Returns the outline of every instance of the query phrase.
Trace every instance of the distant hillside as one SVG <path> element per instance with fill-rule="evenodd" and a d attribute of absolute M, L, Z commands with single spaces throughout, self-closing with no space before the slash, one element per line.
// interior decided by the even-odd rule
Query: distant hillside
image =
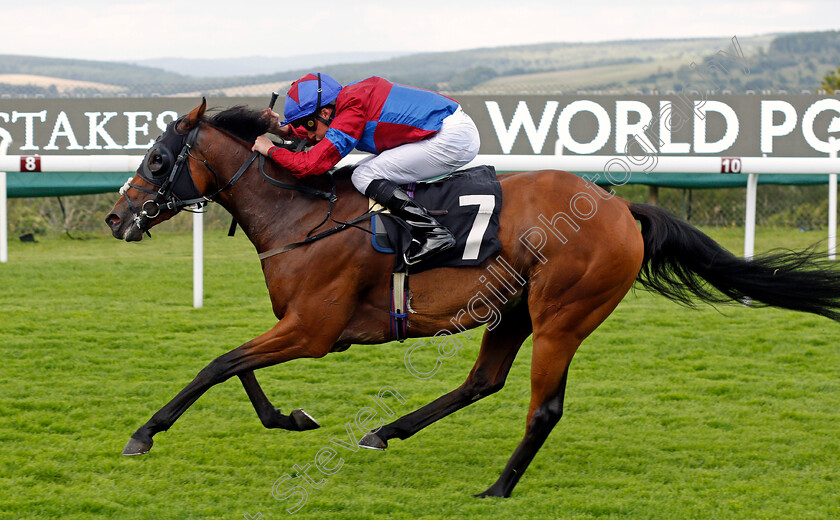
<path fill-rule="evenodd" d="M 673 90 L 677 91 L 687 88 L 689 84 L 705 85 L 718 90 L 729 90 L 733 92 L 756 91 L 765 89 L 784 90 L 791 92 L 814 91 L 820 87 L 820 82 L 827 73 L 840 65 L 840 31 L 788 34 L 775 37 L 767 49 L 760 48 L 754 53 L 747 53 L 746 68 L 727 59 L 719 60 L 720 56 L 706 56 L 698 65 L 706 79 L 701 78 L 688 64 L 673 70 L 659 71 L 648 76 L 630 80 L 628 84 L 644 89 Z M 732 53 L 731 45 L 726 51 Z"/>
<path fill-rule="evenodd" d="M 438 90 L 462 92 L 491 81 L 495 78 L 530 75 L 561 71 L 582 70 L 599 67 L 614 67 L 678 59 L 686 64 L 712 53 L 729 44 L 729 38 L 675 40 L 636 40 L 593 43 L 554 43 L 417 54 L 374 63 L 320 67 L 322 71 L 333 75 L 340 81 L 353 81 L 372 75 L 380 75 L 398 82 Z M 742 43 L 748 53 L 770 45 L 773 36 L 745 38 Z M 261 81 L 294 79 L 309 69 L 302 69 L 260 77 Z"/>
<path fill-rule="evenodd" d="M 277 57 L 253 56 L 239 58 L 217 59 L 204 59 L 171 57 L 132 61 L 128 63 L 157 68 L 184 75 L 202 78 L 232 76 L 250 76 L 262 74 L 269 74 L 287 70 L 350 63 L 362 63 L 385 60 L 409 54 L 405 52 L 377 52 L 355 53 L 345 52 L 345 53 L 313 54 L 306 55 Z"/>
<path fill-rule="evenodd" d="M 737 39 L 744 57 L 743 63 L 737 57 L 731 41 L 721 40 L 704 53 L 679 57 L 673 56 L 631 64 L 603 65 L 539 73 L 528 73 L 516 75 L 502 75 L 474 85 L 468 91 L 476 93 L 551 92 L 580 90 L 607 92 L 662 92 L 687 90 L 714 90 L 738 93 L 768 89 L 792 92 L 815 91 L 826 73 L 840 65 L 840 31 L 804 33 Z"/>
<path fill-rule="evenodd" d="M 0 55 L 0 74 L 27 74 L 53 77 L 74 80 L 121 85 L 125 86 L 146 83 L 153 81 L 159 82 L 176 83 L 181 82 L 186 79 L 183 75 L 166 72 L 160 69 L 115 62 L 80 60 L 11 55 Z"/>
<path fill-rule="evenodd" d="M 394 81 L 450 93 L 544 93 L 594 91 L 618 93 L 716 89 L 737 92 L 767 89 L 796 91 L 817 89 L 824 74 L 840 65 L 840 31 L 746 37 L 737 39 L 743 63 L 721 60 L 721 51 L 735 56 L 731 37 L 669 40 L 635 40 L 592 43 L 552 43 L 406 55 L 362 63 L 317 65 L 315 57 L 305 66 L 281 72 L 259 74 L 254 72 L 266 70 L 247 66 L 248 59 L 170 62 L 166 67 L 187 69 L 186 64 L 214 67 L 243 65 L 240 76 L 195 77 L 152 67 L 122 63 L 0 55 L 0 96 L 11 97 L 102 96 L 260 96 L 285 87 L 291 81 L 316 68 L 346 83 L 374 75 L 384 76 Z M 703 83 L 696 72 L 698 68 L 704 72 Z"/>

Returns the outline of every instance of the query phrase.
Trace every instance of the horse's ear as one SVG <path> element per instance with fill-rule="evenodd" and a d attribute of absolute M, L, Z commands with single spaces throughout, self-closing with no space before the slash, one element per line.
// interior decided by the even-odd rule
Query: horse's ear
<path fill-rule="evenodd" d="M 196 126 L 203 116 L 206 110 L 207 106 L 206 99 L 202 96 L 202 101 L 200 105 L 194 109 L 186 116 L 182 122 L 182 127 L 178 130 L 184 131 L 188 131 Z"/>

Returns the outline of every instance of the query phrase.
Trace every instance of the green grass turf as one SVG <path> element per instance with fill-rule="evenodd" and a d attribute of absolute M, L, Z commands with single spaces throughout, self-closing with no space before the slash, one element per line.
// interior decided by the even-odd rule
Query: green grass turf
<path fill-rule="evenodd" d="M 472 365 L 479 344 L 470 341 L 429 380 L 416 379 L 402 366 L 406 344 L 358 347 L 317 360 L 299 360 L 256 373 L 270 398 L 287 412 L 301 406 L 321 422 L 322 429 L 300 433 L 263 429 L 236 377 L 210 390 L 167 432 L 159 434 L 151 454 L 130 458 L 119 455 L 129 436 L 215 357 L 268 329 L 274 322 L 256 255 L 241 233 L 234 240 L 212 232 L 206 237 L 205 308 L 192 309 L 190 235 L 160 233 L 152 240 L 130 245 L 103 236 L 81 241 L 53 238 L 34 244 L 10 243 L 10 261 L 0 269 L 0 519 L 175 518 L 284 518 L 297 497 L 281 502 L 271 496 L 273 482 L 309 462 L 333 437 L 346 438 L 345 427 L 385 384 L 393 386 L 407 399 L 405 406 L 390 400 L 396 413 L 410 412 L 460 384 Z M 386 452 L 337 450 L 345 464 L 318 489 L 309 488 L 308 501 L 294 518 L 372 519 L 376 518 L 681 519 L 840 518 L 840 345 L 840 327 L 824 318 L 770 309 L 750 309 L 737 305 L 689 310 L 638 290 L 630 295 L 579 351 L 570 371 L 565 414 L 509 500 L 472 498 L 493 483 L 522 436 L 529 395 L 530 342 L 523 347 L 503 390 L 431 426 L 406 441 L 394 440 Z M 759 230 L 757 248 L 802 247 L 823 238 L 823 233 Z M 742 230 L 710 230 L 714 237 L 736 252 L 742 251 Z"/>

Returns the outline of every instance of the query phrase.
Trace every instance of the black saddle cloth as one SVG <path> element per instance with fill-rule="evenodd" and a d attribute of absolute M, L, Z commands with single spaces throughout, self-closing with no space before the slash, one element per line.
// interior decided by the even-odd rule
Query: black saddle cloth
<path fill-rule="evenodd" d="M 456 239 L 456 246 L 422 262 L 408 267 L 408 273 L 415 273 L 438 267 L 457 267 L 478 265 L 501 249 L 501 243 L 498 237 L 499 216 L 502 204 L 502 191 L 493 166 L 480 166 L 456 172 L 440 181 L 419 183 L 403 186 L 404 190 L 422 205 L 428 209 L 431 215 L 452 232 Z M 406 270 L 404 255 L 411 242 L 410 228 L 403 220 L 388 213 L 383 213 L 374 217 L 372 225 L 375 232 L 371 242 L 377 251 L 395 254 L 394 272 Z"/>

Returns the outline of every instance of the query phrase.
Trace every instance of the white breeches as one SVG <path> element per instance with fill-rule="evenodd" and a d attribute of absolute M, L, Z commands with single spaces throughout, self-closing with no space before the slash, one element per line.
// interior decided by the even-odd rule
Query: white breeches
<path fill-rule="evenodd" d="M 369 184 L 374 180 L 387 179 L 399 185 L 433 178 L 454 172 L 474 159 L 478 153 L 480 141 L 478 131 L 472 119 L 459 107 L 455 112 L 444 119 L 440 130 L 430 138 L 416 142 L 404 144 L 389 150 L 365 158 L 357 164 L 351 178 L 355 187 L 364 194 Z"/>

